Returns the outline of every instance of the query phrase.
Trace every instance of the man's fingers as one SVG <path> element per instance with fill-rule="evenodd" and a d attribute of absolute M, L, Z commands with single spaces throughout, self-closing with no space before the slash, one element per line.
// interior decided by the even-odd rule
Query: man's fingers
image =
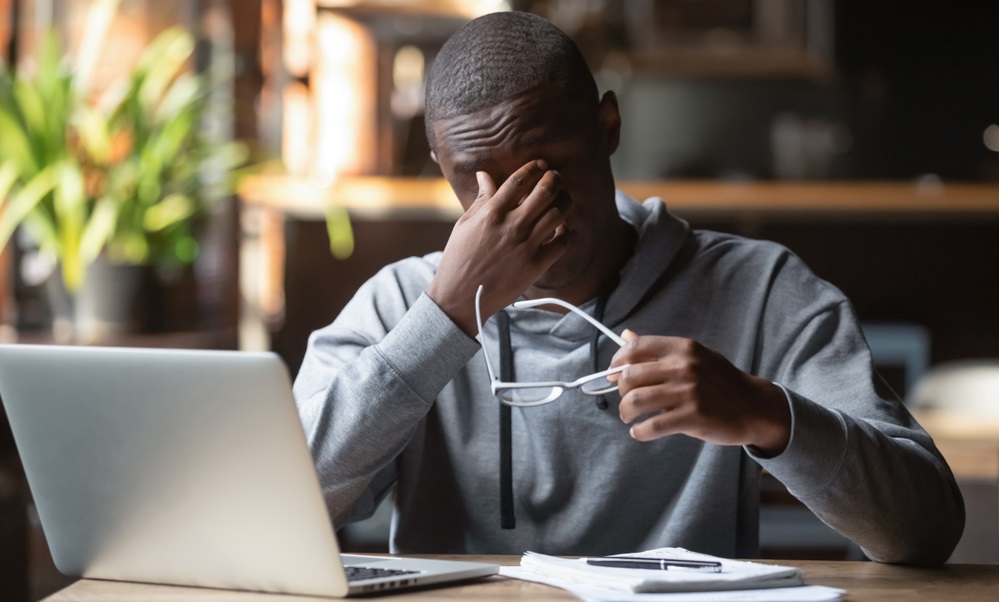
<path fill-rule="evenodd" d="M 475 202 L 478 203 L 491 198 L 495 195 L 497 190 L 495 185 L 488 173 L 484 171 L 476 171 L 476 178 L 478 186 L 478 193 Z"/>
<path fill-rule="evenodd" d="M 619 405 L 619 414 L 622 421 L 629 424 L 643 416 L 674 408 L 683 404 L 686 400 L 685 392 L 672 383 L 666 382 L 659 382 L 631 388 L 626 391 L 622 391 L 621 401 Z"/>
<path fill-rule="evenodd" d="M 568 195 L 561 195 L 562 188 L 561 175 L 556 171 L 550 170 L 545 172 L 521 204 L 520 210 L 526 223 L 538 223 L 546 213 L 553 212 L 560 215 L 555 216 L 561 221 L 569 207 L 570 201 Z"/>
<path fill-rule="evenodd" d="M 665 336 L 643 337 L 636 337 L 630 339 L 626 338 L 626 345 L 617 350 L 611 361 L 610 367 L 615 367 L 627 364 L 637 364 L 662 359 L 670 356 L 685 357 L 694 357 L 698 351 L 698 345 L 695 340 L 679 337 Z"/>
<path fill-rule="evenodd" d="M 483 171 L 476 171 L 478 191 L 475 201 L 476 205 L 490 201 L 489 205 L 494 216 L 505 221 L 509 217 L 515 218 L 512 231 L 517 232 L 521 241 L 532 241 L 539 246 L 548 244 L 564 233 L 565 227 L 560 228 L 572 202 L 567 195 L 563 195 L 560 175 L 555 170 L 549 170 L 545 160 L 534 160 L 524 165 L 511 175 L 497 188 L 489 174 Z"/>
<path fill-rule="evenodd" d="M 547 244 L 566 232 L 565 217 L 571 205 L 571 201 L 567 195 L 558 195 L 540 215 L 534 223 L 531 236 L 537 244 Z"/>
<path fill-rule="evenodd" d="M 649 441 L 657 439 L 673 434 L 683 432 L 680 423 L 682 419 L 682 410 L 665 410 L 632 425 L 629 431 L 630 436 L 639 441 Z"/>
<path fill-rule="evenodd" d="M 524 165 L 507 178 L 496 192 L 497 198 L 505 209 L 512 210 L 521 205 L 524 201 L 533 191 L 540 180 L 548 173 L 548 167 L 546 162 L 542 160 L 534 160 Z"/>
<path fill-rule="evenodd" d="M 627 343 L 635 340 L 640 336 L 633 331 L 629 329 L 625 329 L 621 334 L 621 338 Z M 607 376 L 608 380 L 612 382 L 618 382 L 620 378 L 620 373 L 614 373 Z M 612 365 L 608 367 L 618 367 Z"/>

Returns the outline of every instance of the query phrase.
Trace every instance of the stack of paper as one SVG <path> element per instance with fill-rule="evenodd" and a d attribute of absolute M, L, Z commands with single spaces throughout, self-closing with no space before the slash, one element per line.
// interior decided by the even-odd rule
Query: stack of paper
<path fill-rule="evenodd" d="M 504 567 L 501 574 L 511 577 L 544 583 L 565 589 L 585 600 L 601 601 L 612 600 L 705 600 L 703 592 L 711 592 L 710 600 L 747 600 L 826 601 L 839 600 L 844 591 L 818 586 L 802 586 L 803 574 L 798 568 L 725 559 L 693 552 L 680 548 L 662 548 L 629 555 L 660 559 L 713 560 L 721 563 L 721 572 L 715 573 L 681 569 L 661 570 L 598 567 L 587 564 L 585 559 L 567 559 L 530 552 L 524 554 L 520 567 Z"/>

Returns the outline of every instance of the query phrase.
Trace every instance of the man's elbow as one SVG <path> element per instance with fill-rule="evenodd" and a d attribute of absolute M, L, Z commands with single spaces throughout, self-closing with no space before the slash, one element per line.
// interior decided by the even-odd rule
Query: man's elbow
<path fill-rule="evenodd" d="M 909 528 L 907 532 L 891 535 L 871 546 L 861 548 L 871 560 L 884 563 L 924 566 L 940 566 L 947 562 L 961 538 L 965 525 L 965 514 L 963 502 L 960 502 L 951 514 L 951 518 L 941 517 L 929 523 Z"/>

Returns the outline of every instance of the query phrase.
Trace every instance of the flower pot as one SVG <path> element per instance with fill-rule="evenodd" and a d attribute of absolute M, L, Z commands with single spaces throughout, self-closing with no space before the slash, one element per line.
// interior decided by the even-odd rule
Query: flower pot
<path fill-rule="evenodd" d="M 116 337 L 137 332 L 140 324 L 142 284 L 147 267 L 112 263 L 100 259 L 88 266 L 83 284 L 74 294 L 70 294 L 63 285 L 60 271 L 56 270 L 48 280 L 47 289 L 53 320 L 53 336 L 58 343 L 91 344 L 107 343 Z"/>

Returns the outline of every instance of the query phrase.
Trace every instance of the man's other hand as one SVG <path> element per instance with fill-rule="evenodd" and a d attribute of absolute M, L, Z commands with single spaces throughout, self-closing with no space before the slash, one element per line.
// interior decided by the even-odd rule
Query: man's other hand
<path fill-rule="evenodd" d="M 614 356 L 611 367 L 628 364 L 617 380 L 622 398 L 619 408 L 621 419 L 631 425 L 631 436 L 642 442 L 680 433 L 720 445 L 753 445 L 768 457 L 781 453 L 789 442 L 791 422 L 790 409 L 784 392 L 773 383 L 740 371 L 720 354 L 690 339 L 660 336 L 639 336 L 627 329 L 622 337 L 628 342 Z"/>

